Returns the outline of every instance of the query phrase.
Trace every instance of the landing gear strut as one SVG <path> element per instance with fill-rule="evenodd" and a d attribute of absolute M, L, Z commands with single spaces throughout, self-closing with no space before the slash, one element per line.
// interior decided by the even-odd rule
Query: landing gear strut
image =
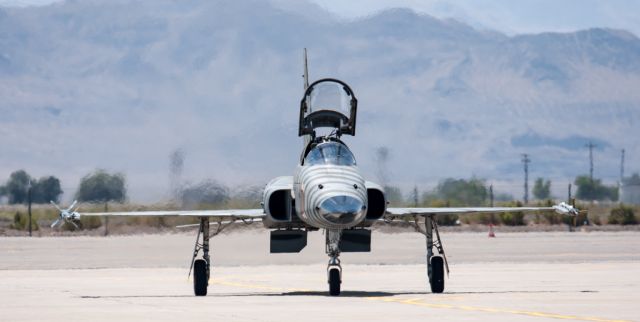
<path fill-rule="evenodd" d="M 330 258 L 327 269 L 329 289 L 329 294 L 332 296 L 336 296 L 340 295 L 341 289 L 341 281 L 342 269 L 340 263 L 339 257 L 340 253 L 339 245 L 341 234 L 341 230 L 327 230 L 326 241 L 326 252 Z"/>
<path fill-rule="evenodd" d="M 199 229 L 194 249 L 194 253 L 192 259 L 191 268 L 189 274 L 190 275 L 192 269 L 194 274 L 194 294 L 197 296 L 203 296 L 207 295 L 207 291 L 210 274 L 209 240 L 209 217 L 201 217 Z M 200 250 L 204 251 L 202 259 L 195 260 Z M 200 243 L 200 237 L 202 234 L 202 243 Z"/>
<path fill-rule="evenodd" d="M 209 254 L 210 244 L 210 239 L 216 236 L 224 230 L 227 227 L 241 220 L 246 225 L 253 223 L 253 220 L 248 220 L 232 218 L 227 218 L 225 222 L 219 218 L 214 222 L 215 228 L 212 232 L 210 229 L 210 217 L 200 217 L 199 229 L 190 266 L 189 275 L 190 277 L 192 270 L 194 274 L 194 292 L 196 296 L 204 296 L 207 294 L 207 290 L 210 274 L 210 267 L 211 262 Z M 201 249 L 203 254 L 201 259 L 196 259 Z M 202 236 L 202 242 L 200 242 L 200 236 Z"/>
<path fill-rule="evenodd" d="M 444 290 L 444 281 L 445 269 L 448 276 L 449 269 L 446 257 L 440 237 L 437 224 L 434 214 L 425 216 L 424 231 L 422 231 L 416 221 L 416 228 L 426 236 L 426 241 L 427 255 L 426 253 L 427 271 L 431 291 L 434 293 L 442 293 Z M 438 255 L 433 255 L 433 249 L 436 248 Z M 434 231 L 436 238 L 434 242 Z"/>

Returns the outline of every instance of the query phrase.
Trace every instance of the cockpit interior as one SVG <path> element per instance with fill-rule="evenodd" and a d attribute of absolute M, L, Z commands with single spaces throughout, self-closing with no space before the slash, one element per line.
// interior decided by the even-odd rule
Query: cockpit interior
<path fill-rule="evenodd" d="M 356 162 L 352 153 L 346 145 L 341 142 L 336 140 L 337 141 L 326 141 L 310 145 L 309 151 L 303 161 L 303 165 L 328 165 L 351 166 L 355 166 Z"/>

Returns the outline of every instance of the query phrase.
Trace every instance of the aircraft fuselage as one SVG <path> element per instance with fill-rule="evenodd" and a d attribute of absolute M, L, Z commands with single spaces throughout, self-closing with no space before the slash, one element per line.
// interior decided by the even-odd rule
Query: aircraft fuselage
<path fill-rule="evenodd" d="M 365 219 L 368 205 L 367 192 L 364 179 L 355 164 L 332 164 L 332 160 L 325 160 L 323 164 L 302 164 L 297 167 L 293 180 L 293 190 L 295 198 L 295 210 L 300 219 L 313 227 L 329 229 L 343 229 L 350 228 L 360 223 Z M 316 149 L 320 149 L 324 145 L 333 145 L 347 148 L 345 144 L 334 142 L 320 143 Z M 305 161 L 309 163 L 308 157 Z"/>
<path fill-rule="evenodd" d="M 355 135 L 357 110 L 357 99 L 349 86 L 340 80 L 328 78 L 316 81 L 308 86 L 301 101 L 300 110 L 299 136 L 303 138 L 303 149 L 299 163 L 292 177 L 279 177 L 273 180 L 266 186 L 263 198 L 263 206 L 267 217 L 263 222 L 268 228 L 311 228 L 335 230 L 344 230 L 360 225 L 369 226 L 384 214 L 386 203 L 383 188 L 373 182 L 366 182 L 361 174 L 351 151 L 341 139 L 342 135 Z"/>

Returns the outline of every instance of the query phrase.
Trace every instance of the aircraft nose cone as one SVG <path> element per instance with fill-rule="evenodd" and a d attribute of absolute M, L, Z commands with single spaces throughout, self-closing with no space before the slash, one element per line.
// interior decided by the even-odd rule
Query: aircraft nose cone
<path fill-rule="evenodd" d="M 358 198 L 347 196 L 334 196 L 325 200 L 319 205 L 318 210 L 321 216 L 333 223 L 340 224 L 345 224 L 352 223 L 364 210 L 364 202 Z"/>

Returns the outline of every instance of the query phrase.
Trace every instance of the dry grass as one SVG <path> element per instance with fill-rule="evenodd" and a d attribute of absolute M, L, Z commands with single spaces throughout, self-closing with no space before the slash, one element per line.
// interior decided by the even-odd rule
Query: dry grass
<path fill-rule="evenodd" d="M 109 217 L 108 228 L 110 234 L 130 234 L 141 233 L 178 232 L 185 229 L 175 229 L 177 225 L 194 224 L 198 223 L 198 218 L 176 217 Z M 0 206 L 0 235 L 24 235 L 28 225 L 23 221 L 27 218 L 27 207 L 22 205 L 16 206 Z M 53 235 L 78 234 L 73 226 L 68 224 L 56 229 L 48 228 L 58 215 L 58 211 L 50 205 L 33 205 L 32 210 L 32 217 L 39 228 L 37 235 Z M 572 220 L 565 216 L 553 214 L 527 214 L 524 218 L 525 227 L 513 228 L 517 231 L 550 231 L 567 230 L 567 224 L 571 224 Z M 583 203 L 577 205 L 579 209 L 587 210 L 589 222 L 593 225 L 588 229 L 605 230 L 629 229 L 634 230 L 640 227 L 617 228 L 607 222 L 611 210 L 619 206 L 618 204 Z M 501 219 L 498 215 L 484 214 L 473 215 L 460 217 L 462 225 L 449 228 L 453 230 L 474 231 L 484 231 L 490 222 L 501 226 Z M 108 203 L 109 212 L 129 211 L 174 210 L 180 208 L 174 204 L 168 203 L 146 205 Z M 81 218 L 81 234 L 98 235 L 104 234 L 105 228 L 105 218 L 86 216 Z M 259 204 L 242 200 L 232 200 L 223 205 L 199 205 L 197 209 L 221 209 L 260 208 Z M 410 231 L 414 229 L 409 225 L 400 223 L 389 225 L 375 225 L 375 229 L 382 231 Z M 105 211 L 104 204 L 80 204 L 80 213 L 87 212 L 101 212 Z M 263 226 L 259 224 L 248 225 L 240 224 L 231 227 L 226 231 L 230 232 L 241 229 L 251 229 Z M 17 212 L 23 222 L 19 225 L 14 224 Z M 637 219 L 640 212 L 640 206 L 633 206 Z M 584 214 L 576 222 L 581 225 L 585 219 Z"/>

